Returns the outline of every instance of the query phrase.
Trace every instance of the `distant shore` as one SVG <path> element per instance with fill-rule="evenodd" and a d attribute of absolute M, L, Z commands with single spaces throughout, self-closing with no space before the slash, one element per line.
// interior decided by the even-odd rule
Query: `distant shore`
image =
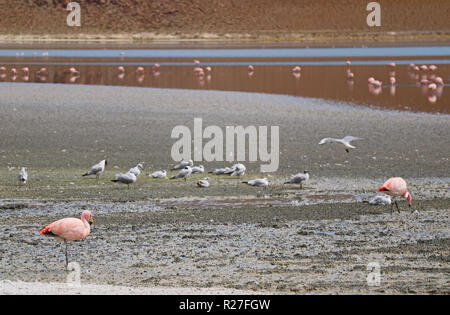
<path fill-rule="evenodd" d="M 450 31 L 426 31 L 428 32 L 418 31 L 382 32 L 344 32 L 322 31 L 300 33 L 292 32 L 269 32 L 247 33 L 157 33 L 150 32 L 146 33 L 93 33 L 49 34 L 45 35 L 37 34 L 0 34 L 0 42 L 48 42 L 71 41 L 89 42 L 96 41 L 121 42 L 147 42 L 162 41 L 166 42 L 177 41 L 203 41 L 232 42 L 236 41 L 245 42 L 279 42 L 288 41 L 296 43 L 347 43 L 370 42 L 394 42 L 398 43 L 407 42 L 433 42 L 442 43 L 450 41 Z"/>

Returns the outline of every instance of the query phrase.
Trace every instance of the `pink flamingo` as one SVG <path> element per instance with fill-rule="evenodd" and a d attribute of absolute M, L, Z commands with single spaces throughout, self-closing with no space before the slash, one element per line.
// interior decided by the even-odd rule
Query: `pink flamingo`
<path fill-rule="evenodd" d="M 395 85 L 396 81 L 396 78 L 393 76 L 389 77 L 390 86 L 391 85 Z"/>
<path fill-rule="evenodd" d="M 434 91 L 437 89 L 437 85 L 435 83 L 431 83 L 428 85 L 428 89 Z"/>
<path fill-rule="evenodd" d="M 347 74 L 347 80 L 353 80 L 354 78 L 354 73 L 351 72 L 350 69 L 348 69 Z"/>
<path fill-rule="evenodd" d="M 346 61 L 346 65 L 349 66 L 351 65 L 351 61 Z"/>
<path fill-rule="evenodd" d="M 5 71 L 8 69 L 6 67 L 2 66 L 0 67 L 0 71 Z"/>
<path fill-rule="evenodd" d="M 76 68 L 72 67 L 71 67 L 64 72 L 67 72 L 72 75 L 80 75 L 80 73 Z"/>
<path fill-rule="evenodd" d="M 410 209 L 412 206 L 412 197 L 410 193 L 408 192 L 407 185 L 404 179 L 400 177 L 395 177 L 387 180 L 377 191 L 382 192 L 393 197 L 402 197 L 404 198 L 408 201 Z M 398 212 L 400 212 L 397 202 L 398 201 L 394 201 Z M 391 207 L 391 212 L 393 209 L 393 204 Z"/>
<path fill-rule="evenodd" d="M 140 66 L 140 67 L 137 68 L 136 71 L 137 74 L 144 74 L 144 68 Z"/>
<path fill-rule="evenodd" d="M 65 242 L 66 267 L 68 265 L 67 242 L 81 240 L 87 237 L 90 233 L 90 226 L 93 222 L 93 218 L 91 212 L 86 210 L 81 213 L 81 219 L 71 218 L 67 218 L 61 219 L 39 229 L 41 235 L 53 236 L 56 240 Z"/>
<path fill-rule="evenodd" d="M 39 70 L 37 72 L 38 75 L 43 75 L 47 72 L 47 68 L 44 67 Z"/>
<path fill-rule="evenodd" d="M 444 85 L 444 81 L 443 81 L 442 77 L 437 77 L 433 80 L 434 82 L 434 83 L 440 86 Z"/>
<path fill-rule="evenodd" d="M 248 68 L 248 76 L 251 77 L 254 75 L 254 67 L 253 65 L 249 65 Z"/>
<path fill-rule="evenodd" d="M 204 70 L 200 67 L 195 67 L 193 70 L 193 72 L 197 74 L 203 72 Z"/>
<path fill-rule="evenodd" d="M 125 72 L 125 68 L 122 66 L 118 66 L 117 69 L 120 73 L 124 73 Z"/>
<path fill-rule="evenodd" d="M 437 100 L 437 96 L 433 94 L 434 95 L 429 95 L 427 98 L 430 104 L 431 103 L 433 104 L 436 103 Z"/>
<path fill-rule="evenodd" d="M 292 70 L 292 72 L 296 73 L 301 72 L 301 67 L 299 66 L 295 66 Z"/>
<path fill-rule="evenodd" d="M 376 88 L 380 88 L 382 86 L 382 82 L 377 80 L 373 80 L 371 84 Z"/>
<path fill-rule="evenodd" d="M 425 71 L 429 70 L 427 69 L 429 68 L 425 65 L 421 65 L 420 68 L 420 70 Z"/>
<path fill-rule="evenodd" d="M 394 62 L 392 62 L 388 64 L 389 67 L 394 68 L 396 67 L 396 63 Z"/>
<path fill-rule="evenodd" d="M 194 59 L 194 64 L 199 65 L 200 63 L 200 61 L 196 59 Z"/>
<path fill-rule="evenodd" d="M 437 70 L 437 66 L 435 65 L 430 65 L 429 68 L 429 70 L 433 72 Z"/>

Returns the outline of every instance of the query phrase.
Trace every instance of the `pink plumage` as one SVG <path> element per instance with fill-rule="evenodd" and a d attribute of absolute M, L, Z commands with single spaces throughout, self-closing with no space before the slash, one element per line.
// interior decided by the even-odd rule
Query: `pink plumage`
<path fill-rule="evenodd" d="M 93 222 L 91 211 L 86 210 L 81 214 L 81 219 L 71 218 L 66 218 L 58 220 L 46 226 L 40 228 L 39 231 L 41 235 L 53 236 L 56 240 L 64 241 L 66 244 L 66 265 L 68 264 L 67 247 L 67 241 L 74 241 L 81 240 L 87 237 L 90 233 L 90 226 Z"/>
<path fill-rule="evenodd" d="M 412 197 L 408 190 L 406 182 L 403 178 L 399 177 L 395 177 L 387 180 L 378 190 L 378 191 L 394 197 L 401 197 L 405 198 L 408 202 L 410 207 L 412 206 Z"/>

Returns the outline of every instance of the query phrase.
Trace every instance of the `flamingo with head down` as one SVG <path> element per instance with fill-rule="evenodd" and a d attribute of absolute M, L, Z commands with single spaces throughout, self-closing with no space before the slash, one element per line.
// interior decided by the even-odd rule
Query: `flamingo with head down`
<path fill-rule="evenodd" d="M 403 178 L 399 177 L 395 177 L 388 179 L 377 191 L 382 192 L 393 197 L 401 197 L 405 198 L 408 202 L 410 208 L 412 208 L 412 197 L 408 190 L 406 182 Z M 397 201 L 394 201 L 396 207 L 398 212 L 400 212 Z M 390 209 L 393 210 L 393 204 Z"/>

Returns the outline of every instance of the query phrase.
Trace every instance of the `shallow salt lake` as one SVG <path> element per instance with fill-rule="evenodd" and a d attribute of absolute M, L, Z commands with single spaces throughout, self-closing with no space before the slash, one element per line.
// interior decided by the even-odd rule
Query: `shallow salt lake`
<path fill-rule="evenodd" d="M 404 111 L 439 113 L 450 113 L 450 94 L 443 92 L 448 88 L 450 80 L 450 46 L 420 46 L 412 44 L 408 46 L 344 47 L 295 47 L 291 45 L 239 44 L 188 45 L 180 43 L 171 45 L 167 44 L 101 44 L 58 43 L 54 44 L 20 45 L 0 44 L 0 66 L 6 67 L 6 71 L 0 71 L 0 82 L 28 82 L 126 86 L 254 92 L 313 97 L 347 102 L 353 105 Z M 420 82 L 426 80 L 431 81 L 439 76 L 448 83 L 433 90 Z M 411 62 L 417 65 L 437 65 L 437 70 L 410 71 L 408 66 Z M 367 81 L 370 76 L 382 82 L 381 88 L 368 87 Z M 196 66 L 204 68 L 204 75 L 196 75 L 193 70 Z M 73 66 L 81 73 L 75 75 L 66 71 Z M 355 74 L 353 79 L 347 80 L 347 68 Z M 394 85 L 389 84 L 390 75 L 395 75 L 396 81 Z M 386 65 L 394 61 L 397 65 L 394 70 Z M 124 66 L 125 73 L 118 72 L 117 66 Z M 137 67 L 144 67 L 144 73 L 136 73 Z M 291 71 L 296 66 L 302 67 L 300 72 Z M 44 74 L 37 71 L 43 67 L 48 68 Z M 29 74 L 22 71 L 23 67 L 30 68 Z M 346 59 L 352 62 L 350 67 L 346 67 Z M 153 67 L 156 62 L 161 66 L 157 70 Z M 250 64 L 254 66 L 254 71 L 247 70 Z M 12 67 L 18 70 L 16 75 L 11 72 Z M 206 67 L 212 67 L 211 73 L 206 71 Z M 200 60 L 200 64 L 194 64 L 194 59 Z"/>

